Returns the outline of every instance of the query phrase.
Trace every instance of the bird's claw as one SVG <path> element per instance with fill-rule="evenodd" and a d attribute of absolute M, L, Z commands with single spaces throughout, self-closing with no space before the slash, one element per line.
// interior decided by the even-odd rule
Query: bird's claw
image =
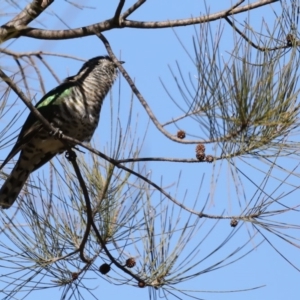
<path fill-rule="evenodd" d="M 50 132 L 49 135 L 52 136 L 57 139 L 61 139 L 63 135 L 63 132 L 58 128 L 54 129 L 56 130 Z"/>

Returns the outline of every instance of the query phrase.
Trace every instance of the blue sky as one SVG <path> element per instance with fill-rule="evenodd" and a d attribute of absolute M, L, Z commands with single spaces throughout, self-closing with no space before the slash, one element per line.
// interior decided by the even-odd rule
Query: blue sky
<path fill-rule="evenodd" d="M 160 81 L 161 79 L 178 102 L 182 101 L 169 68 L 179 76 L 176 61 L 180 66 L 181 71 L 187 78 L 190 73 L 192 79 L 197 79 L 196 68 L 177 39 L 176 34 L 193 58 L 193 38 L 199 26 L 187 27 L 157 30 L 144 29 L 117 29 L 104 33 L 116 55 L 125 61 L 125 67 L 158 119 L 163 123 L 182 114 L 169 98 Z M 265 285 L 265 287 L 253 291 L 237 293 L 200 293 L 194 296 L 204 299 L 266 299 L 298 299 L 299 290 L 298 283 L 300 274 L 285 261 L 265 242 L 258 247 L 261 240 L 258 236 L 241 253 L 253 250 L 250 254 L 233 264 L 215 271 L 204 274 L 182 285 L 186 289 L 208 291 L 235 291 Z M 233 179 L 230 175 L 230 168 L 226 162 L 219 162 L 213 167 L 216 173 L 220 172 L 214 197 L 209 194 L 213 166 L 208 164 L 195 164 L 148 162 L 145 169 L 152 174 L 152 180 L 159 183 L 162 175 L 164 184 L 169 185 L 177 182 L 180 173 L 180 187 L 177 194 L 177 199 L 183 199 L 187 189 L 186 205 L 193 206 L 202 177 L 204 176 L 204 186 L 198 199 L 200 210 L 209 195 L 209 204 L 204 212 L 211 214 L 224 212 L 224 215 L 239 214 L 240 210 L 234 188 Z M 37 27 L 52 29 L 67 29 L 62 20 L 73 29 L 111 18 L 118 1 L 87 1 L 83 4 L 88 7 L 82 10 L 64 1 L 57 1 L 31 25 Z M 23 38 L 13 42 L 9 41 L 4 46 L 16 51 L 43 51 L 63 53 L 86 59 L 107 53 L 97 36 L 62 41 L 45 41 Z M 174 0 L 171 6 L 169 1 L 153 0 L 148 2 L 133 15 L 129 19 L 154 21 L 189 17 L 204 14 L 206 10 L 203 1 L 190 0 L 186 1 Z M 195 145 L 185 145 L 177 144 L 167 139 L 151 123 L 140 156 L 145 157 L 171 157 L 194 158 Z M 149 295 L 147 290 L 124 285 L 116 286 L 98 278 L 89 281 L 91 287 L 96 288 L 93 292 L 99 299 L 110 297 L 110 299 L 145 299 Z M 247 241 L 249 232 L 253 232 L 250 223 L 243 226 L 225 247 L 197 267 L 202 270 L 220 260 Z M 213 232 L 200 248 L 199 257 L 204 256 L 214 249 L 232 230 L 227 220 L 221 220 Z M 77 72 L 83 62 L 55 57 L 47 57 L 47 61 L 62 79 Z M 110 119 L 110 102 L 107 98 L 102 110 L 99 127 L 94 137 L 95 143 L 99 144 L 99 150 L 104 150 L 106 143 L 112 138 L 106 129 Z M 246 14 L 241 14 L 237 17 L 241 23 L 247 19 L 252 27 L 259 30 L 262 18 L 266 21 L 271 28 L 275 19 L 270 7 L 264 7 Z M 113 94 L 116 99 L 120 96 L 121 104 L 119 118 L 122 125 L 128 124 L 128 104 L 131 98 L 131 92 L 125 80 L 121 79 L 121 92 L 119 96 L 119 81 L 113 87 Z M 148 120 L 146 113 L 136 98 L 133 99 L 133 123 L 138 122 L 137 134 L 143 136 Z M 271 240 L 277 243 L 279 249 L 299 267 L 298 250 L 267 235 Z M 226 23 L 220 52 L 224 57 L 228 56 L 226 50 L 232 49 L 232 35 Z M 51 293 L 51 297 L 58 298 L 61 293 L 61 289 L 56 288 L 33 293 L 27 299 L 39 299 Z M 244 167 L 248 176 L 259 184 L 263 176 L 253 168 L 248 168 L 242 162 L 237 160 L 239 166 Z M 206 1 L 211 13 L 227 8 L 231 1 L 224 1 L 220 4 L 215 1 Z M 46 91 L 51 89 L 58 84 L 45 68 L 41 68 L 45 81 Z M 208 220 L 193 239 L 201 238 L 216 221 Z M 253 196 L 254 186 L 244 180 L 246 198 Z M 185 131 L 201 132 L 201 128 L 188 127 L 196 123 L 183 122 L 179 125 L 187 127 Z M 300 193 L 296 192 L 285 198 L 289 206 L 294 202 Z M 259 168 L 267 168 L 257 160 L 249 159 L 250 163 Z M 12 113 L 16 113 L 25 107 L 19 100 Z M 265 187 L 269 192 L 276 188 L 273 180 Z M 153 206 L 157 205 L 160 200 L 158 194 L 153 200 Z M 216 30 L 220 21 L 211 24 L 212 31 Z M 209 144 L 206 148 L 208 153 L 213 153 L 213 146 Z M 9 149 L 3 149 L 0 156 L 2 160 Z M 176 133 L 176 126 L 169 126 L 169 131 Z M 9 64 L 1 57 L 1 66 Z M 7 10 L 8 4 L 2 3 L 0 7 Z M 41 93 L 37 89 L 36 99 L 40 99 Z M 11 116 L 7 115 L 1 122 L 5 123 Z M 287 191 L 288 187 L 283 187 L 278 193 Z M 135 1 L 126 1 L 126 8 Z M 281 216 L 280 221 L 290 221 Z M 11 15 L 3 16 L 3 22 Z M 291 179 L 291 182 L 297 184 L 297 180 Z M 273 6 L 278 12 L 279 5 Z M 85 299 L 93 299 L 87 294 Z M 183 299 L 188 299 L 183 295 L 178 295 Z M 88 273 L 87 278 L 95 277 Z M 276 175 L 283 176 L 279 171 Z M 21 125 L 22 119 L 16 128 Z"/>

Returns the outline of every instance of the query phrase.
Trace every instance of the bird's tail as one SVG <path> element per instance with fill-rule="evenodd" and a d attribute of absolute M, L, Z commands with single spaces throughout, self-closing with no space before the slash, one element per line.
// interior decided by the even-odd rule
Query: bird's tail
<path fill-rule="evenodd" d="M 30 171 L 20 166 L 20 161 L 18 161 L 11 173 L 4 183 L 0 190 L 0 206 L 4 209 L 8 209 L 14 202 L 17 198 L 28 177 L 30 173 Z"/>

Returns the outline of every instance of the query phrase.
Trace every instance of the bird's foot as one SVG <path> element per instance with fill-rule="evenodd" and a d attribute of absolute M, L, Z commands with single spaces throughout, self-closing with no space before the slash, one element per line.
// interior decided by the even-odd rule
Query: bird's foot
<path fill-rule="evenodd" d="M 56 130 L 50 132 L 49 135 L 54 137 L 56 139 L 61 139 L 63 135 L 63 132 L 58 128 L 54 129 Z"/>

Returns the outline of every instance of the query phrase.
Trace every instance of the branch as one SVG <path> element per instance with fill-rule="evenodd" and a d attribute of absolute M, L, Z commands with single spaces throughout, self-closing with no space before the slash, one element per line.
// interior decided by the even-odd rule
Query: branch
<path fill-rule="evenodd" d="M 148 22 L 127 20 L 121 19 L 117 25 L 114 18 L 88 26 L 66 30 L 44 30 L 22 26 L 19 28 L 13 28 L 17 33 L 10 37 L 16 37 L 23 36 L 40 39 L 53 40 L 70 39 L 93 35 L 96 32 L 101 32 L 116 28 L 122 27 L 145 29 L 156 29 L 178 27 L 206 23 L 224 18 L 229 15 L 237 14 L 261 7 L 273 3 L 280 1 L 278 0 L 262 0 L 251 4 L 234 8 L 235 9 L 230 8 L 230 13 L 228 13 L 228 9 L 220 12 L 200 17 L 176 20 L 157 22 L 159 21 L 154 21 Z M 0 29 L 0 36 L 6 36 L 8 29 L 2 26 L 2 32 Z M 140 6 L 144 2 L 138 1 L 135 6 Z M 132 5 L 132 9 L 135 8 L 136 7 Z M 126 16 L 127 11 L 124 15 Z"/>
<path fill-rule="evenodd" d="M 55 1 L 53 0 L 34 0 L 26 6 L 21 12 L 10 21 L 5 24 L 4 26 L 10 27 L 23 26 L 28 24 L 34 20 L 36 18 L 49 6 Z"/>
<path fill-rule="evenodd" d="M 46 8 L 52 4 L 54 0 L 34 0 L 26 6 L 21 12 L 10 21 L 0 27 L 0 39 L 3 42 L 14 37 L 18 37 L 19 36 L 19 32 L 18 27 L 23 27 L 30 23 L 31 22 L 41 14 Z"/>

